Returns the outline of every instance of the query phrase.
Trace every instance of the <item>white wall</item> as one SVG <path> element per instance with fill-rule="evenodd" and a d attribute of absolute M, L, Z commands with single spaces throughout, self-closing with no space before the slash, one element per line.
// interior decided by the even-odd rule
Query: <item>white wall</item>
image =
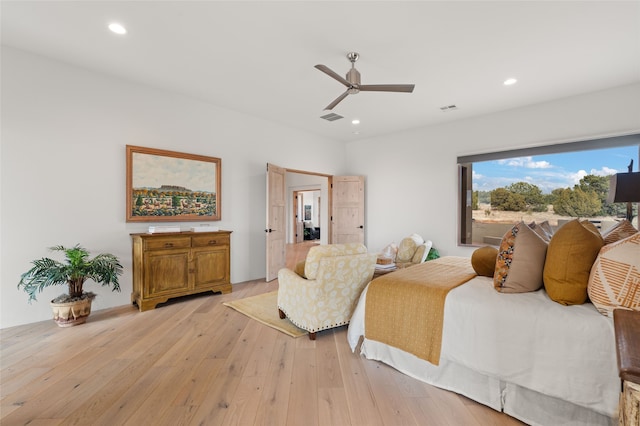
<path fill-rule="evenodd" d="M 320 191 L 306 191 L 302 192 L 303 198 L 303 205 L 307 205 L 311 206 L 311 216 L 309 220 L 314 226 L 320 226 L 318 221 L 319 217 L 318 212 L 320 196 Z"/>
<path fill-rule="evenodd" d="M 80 243 L 94 253 L 109 252 L 119 256 L 125 270 L 121 280 L 122 293 L 115 293 L 91 283 L 87 288 L 99 294 L 92 309 L 101 309 L 130 303 L 131 283 L 131 247 L 129 233 L 146 232 L 148 224 L 125 222 L 125 146 L 129 144 L 218 157 L 222 158 L 222 220 L 215 224 L 232 231 L 231 280 L 235 283 L 265 277 L 265 250 L 264 246 L 266 163 L 270 162 L 286 167 L 329 174 L 344 173 L 344 144 L 216 107 L 193 99 L 91 72 L 10 48 L 2 47 L 1 150 L 1 227 L 0 324 L 1 328 L 52 318 L 48 301 L 66 290 L 63 286 L 46 290 L 32 306 L 27 303 L 27 294 L 16 289 L 20 274 L 29 269 L 31 260 L 50 255 L 47 247 Z M 308 144 L 315 155 L 311 158 L 299 149 L 301 143 Z M 180 223 L 185 229 L 194 223 Z"/>
<path fill-rule="evenodd" d="M 470 256 L 474 248 L 457 246 L 457 156 L 462 155 L 588 139 L 596 137 L 640 132 L 640 83 L 605 91 L 583 95 L 480 117 L 349 143 L 347 147 L 348 169 L 350 173 L 366 175 L 366 241 L 370 250 L 378 251 L 392 241 L 399 243 L 402 238 L 415 232 L 432 241 L 442 254 Z"/>

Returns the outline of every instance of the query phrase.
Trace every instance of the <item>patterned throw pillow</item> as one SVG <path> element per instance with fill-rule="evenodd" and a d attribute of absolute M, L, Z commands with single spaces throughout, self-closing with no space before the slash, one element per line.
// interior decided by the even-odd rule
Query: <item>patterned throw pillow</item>
<path fill-rule="evenodd" d="M 547 249 L 547 242 L 522 221 L 505 234 L 498 250 L 494 277 L 494 287 L 497 291 L 505 293 L 518 293 L 535 291 L 543 287 L 543 272 Z"/>
<path fill-rule="evenodd" d="M 422 263 L 425 261 L 432 246 L 432 240 L 427 240 L 417 248 L 414 255 L 411 260 L 412 263 L 417 264 Z"/>
<path fill-rule="evenodd" d="M 635 310 L 640 310 L 640 232 L 617 242 L 602 247 L 591 270 L 588 286 L 588 295 L 595 307 L 604 315 L 612 317 L 614 309 L 620 307 Z"/>
<path fill-rule="evenodd" d="M 419 245 L 424 244 L 423 238 L 417 234 L 414 234 L 409 237 L 404 238 L 400 243 L 396 257 L 396 262 L 399 263 L 407 262 L 411 262 L 412 259 Z"/>
<path fill-rule="evenodd" d="M 549 244 L 545 261 L 543 278 L 545 290 L 551 299 L 563 305 L 584 304 L 587 298 L 587 289 L 591 268 L 603 244 L 603 240 L 595 225 L 587 221 L 580 221 L 576 219 L 566 223 L 555 232 Z"/>
<path fill-rule="evenodd" d="M 613 226 L 607 230 L 603 234 L 604 244 L 607 245 L 623 239 L 633 235 L 638 232 L 632 224 L 626 219 L 624 219 Z"/>

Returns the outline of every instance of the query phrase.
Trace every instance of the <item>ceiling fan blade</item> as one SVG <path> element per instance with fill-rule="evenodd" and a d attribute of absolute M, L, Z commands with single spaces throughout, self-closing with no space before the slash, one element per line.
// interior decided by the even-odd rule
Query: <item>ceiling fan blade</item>
<path fill-rule="evenodd" d="M 344 78 L 329 68 L 324 65 L 320 64 L 316 65 L 314 67 L 323 72 L 338 81 L 345 85 L 347 87 L 351 87 L 352 85 Z"/>
<path fill-rule="evenodd" d="M 415 85 L 411 84 L 385 84 L 383 85 L 359 85 L 358 88 L 361 91 L 371 91 L 394 92 L 402 92 L 409 93 L 413 92 Z"/>
<path fill-rule="evenodd" d="M 326 107 L 325 106 L 324 110 L 331 110 L 346 97 L 349 93 L 349 91 L 347 90 L 332 102 Z"/>

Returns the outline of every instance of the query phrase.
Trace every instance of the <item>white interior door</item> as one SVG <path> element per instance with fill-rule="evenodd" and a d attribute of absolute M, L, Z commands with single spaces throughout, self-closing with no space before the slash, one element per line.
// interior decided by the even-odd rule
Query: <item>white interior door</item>
<path fill-rule="evenodd" d="M 334 176 L 332 184 L 332 212 L 331 221 L 332 243 L 364 243 L 364 176 Z"/>
<path fill-rule="evenodd" d="M 285 169 L 271 164 L 267 164 L 267 198 L 266 227 L 265 231 L 266 235 L 266 281 L 270 281 L 276 278 L 279 270 L 285 267 L 286 263 L 285 250 L 286 223 L 285 198 Z"/>

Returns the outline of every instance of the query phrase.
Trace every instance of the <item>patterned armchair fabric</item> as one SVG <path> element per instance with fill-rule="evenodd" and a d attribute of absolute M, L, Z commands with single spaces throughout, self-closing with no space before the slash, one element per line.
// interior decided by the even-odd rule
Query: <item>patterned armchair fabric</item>
<path fill-rule="evenodd" d="M 372 279 L 377 255 L 368 253 L 366 247 L 361 244 L 333 244 L 312 247 L 307 256 L 304 270 L 306 279 L 288 269 L 281 269 L 278 274 L 279 286 L 277 307 L 295 325 L 310 332 L 310 338 L 315 340 L 315 332 L 343 325 L 348 324 L 358 299 L 363 289 Z"/>

